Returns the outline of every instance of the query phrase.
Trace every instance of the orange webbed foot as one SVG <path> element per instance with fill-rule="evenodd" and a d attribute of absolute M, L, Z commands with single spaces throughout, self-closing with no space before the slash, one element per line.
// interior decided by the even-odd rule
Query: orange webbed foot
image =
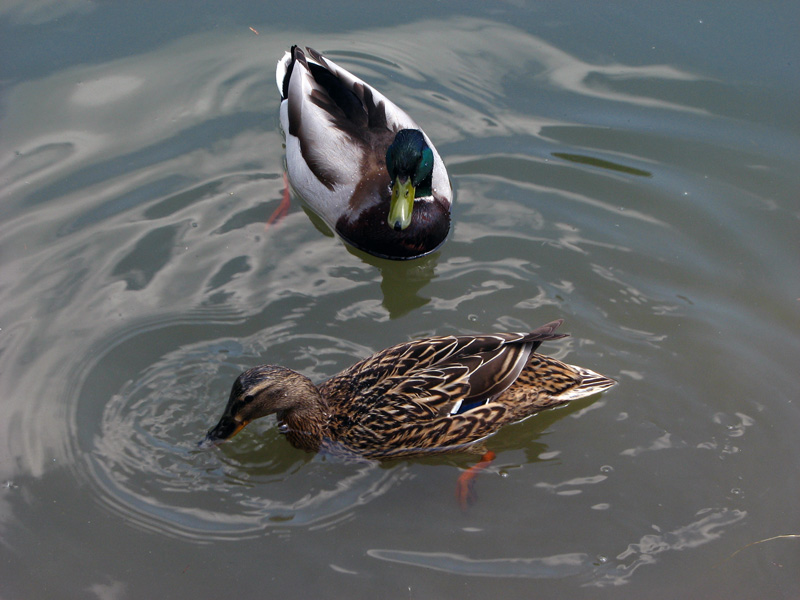
<path fill-rule="evenodd" d="M 276 224 L 288 214 L 290 206 L 290 192 L 287 175 L 283 173 L 284 187 L 282 198 L 278 206 L 269 217 L 265 225 L 265 230 L 269 228 L 271 225 Z"/>
<path fill-rule="evenodd" d="M 470 505 L 474 504 L 477 499 L 477 495 L 474 489 L 474 481 L 479 472 L 487 468 L 496 457 L 495 453 L 491 451 L 486 451 L 482 456 L 480 461 L 462 473 L 458 479 L 456 489 L 456 498 L 462 510 L 466 511 Z"/>

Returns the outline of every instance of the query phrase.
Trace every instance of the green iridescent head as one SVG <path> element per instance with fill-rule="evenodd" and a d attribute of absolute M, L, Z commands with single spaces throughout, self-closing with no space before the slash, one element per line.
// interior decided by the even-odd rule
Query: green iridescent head
<path fill-rule="evenodd" d="M 386 152 L 386 165 L 392 184 L 390 207 L 387 221 L 390 227 L 398 231 L 407 228 L 411 222 L 415 197 L 431 195 L 434 156 L 421 131 L 409 129 L 400 130 Z"/>

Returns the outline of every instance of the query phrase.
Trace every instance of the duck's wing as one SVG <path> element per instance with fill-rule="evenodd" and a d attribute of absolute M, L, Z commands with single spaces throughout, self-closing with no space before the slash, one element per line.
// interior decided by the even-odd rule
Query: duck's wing
<path fill-rule="evenodd" d="M 276 73 L 276 81 L 283 101 L 293 96 L 300 98 L 310 98 L 324 110 L 331 123 L 354 134 L 359 134 L 366 129 L 388 129 L 394 131 L 409 128 L 418 130 L 418 126 L 409 115 L 376 89 L 312 48 L 306 48 L 308 54 L 296 45 L 279 61 Z M 312 80 L 309 87 L 300 88 L 305 94 L 297 94 L 292 90 L 291 83 L 297 62 L 301 71 Z"/>
<path fill-rule="evenodd" d="M 343 386 L 352 392 L 363 394 L 379 386 L 383 392 L 386 384 L 399 385 L 404 381 L 429 381 L 432 387 L 436 387 L 436 379 L 440 371 L 446 374 L 463 371 L 467 376 L 471 392 L 476 397 L 499 393 L 514 381 L 527 357 L 545 341 L 562 338 L 568 335 L 555 333 L 556 328 L 562 324 L 564 320 L 557 320 L 542 326 L 529 333 L 502 333 L 482 335 L 458 335 L 427 338 L 401 343 L 378 352 L 355 364 L 323 383 L 319 388 L 324 392 L 329 391 L 339 398 L 344 395 L 336 393 Z"/>
<path fill-rule="evenodd" d="M 543 341 L 565 337 L 553 332 L 562 321 L 556 321 L 529 333 L 510 333 L 475 336 L 448 336 L 415 341 L 395 346 L 370 357 L 320 386 L 323 395 L 331 399 L 337 430 L 345 434 L 354 450 L 365 453 L 370 444 L 380 446 L 380 440 L 391 439 L 392 448 L 404 447 L 406 442 L 414 449 L 459 445 L 471 443 L 492 433 L 503 420 L 508 408 L 492 401 L 513 385 L 525 367 L 532 353 Z"/>
<path fill-rule="evenodd" d="M 314 72 L 331 87 L 336 80 L 332 77 L 323 78 L 324 68 L 307 60 L 305 53 L 298 47 L 292 49 L 293 60 L 287 73 L 284 88 L 287 95 L 281 105 L 281 121 L 287 140 L 287 159 L 293 184 L 304 192 L 306 185 L 323 186 L 323 190 L 307 196 L 325 195 L 337 188 L 347 187 L 356 177 L 366 149 L 364 139 L 360 136 L 353 136 L 354 127 L 341 126 L 347 122 L 345 114 L 357 115 L 353 107 L 347 107 L 347 113 L 334 102 L 327 88 L 314 77 Z M 341 98 L 355 101 L 354 96 L 341 86 L 336 86 Z M 303 172 L 295 167 L 303 166 Z"/>
<path fill-rule="evenodd" d="M 299 155 L 295 157 L 290 154 L 291 149 L 287 147 L 287 161 L 291 160 L 293 165 L 304 163 L 318 182 L 328 190 L 351 186 L 361 176 L 366 160 L 374 151 L 376 144 L 388 147 L 395 131 L 408 127 L 417 127 L 411 118 L 375 89 L 315 51 L 308 48 L 308 54 L 295 45 L 288 56 L 282 59 L 276 72 L 282 96 L 281 121 L 288 142 L 296 139 Z"/>

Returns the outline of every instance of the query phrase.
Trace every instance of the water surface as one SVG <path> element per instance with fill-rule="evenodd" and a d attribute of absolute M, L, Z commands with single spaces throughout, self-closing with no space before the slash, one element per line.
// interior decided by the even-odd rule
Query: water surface
<path fill-rule="evenodd" d="M 296 595 L 327 597 L 483 598 L 501 591 L 509 597 L 798 597 L 798 548 L 800 443 L 797 399 L 800 143 L 797 9 L 744 2 L 693 7 L 496 4 L 416 5 L 400 21 L 376 9 L 250 5 L 142 5 L 27 2 L 0 11 L 0 258 L 0 533 L 0 596 L 12 598 L 208 597 L 229 582 L 241 597 Z M 545 345 L 541 350 L 620 380 L 607 394 L 538 415 L 492 438 L 497 461 L 477 481 L 479 502 L 465 515 L 454 502 L 454 483 L 468 455 L 364 465 L 308 455 L 290 447 L 267 418 L 214 452 L 197 451 L 196 442 L 220 414 L 235 376 L 262 361 L 289 366 L 319 381 L 387 345 L 424 335 L 530 329 L 559 317 L 572 337 Z M 310 44 L 385 92 L 422 125 L 446 161 L 456 192 L 451 238 L 441 250 L 421 260 L 393 264 L 348 249 L 294 203 L 286 219 L 265 227 L 283 192 L 283 155 L 273 64 L 292 43 Z"/>

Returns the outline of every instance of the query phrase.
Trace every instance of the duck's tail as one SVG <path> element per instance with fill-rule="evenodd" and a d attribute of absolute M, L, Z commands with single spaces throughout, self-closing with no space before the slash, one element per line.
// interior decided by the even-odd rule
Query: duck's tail
<path fill-rule="evenodd" d="M 599 374 L 589 369 L 574 365 L 568 365 L 579 373 L 582 378 L 580 384 L 558 395 L 558 401 L 563 402 L 570 401 L 590 396 L 609 389 L 617 384 L 615 380 Z"/>
<path fill-rule="evenodd" d="M 278 61 L 276 71 L 276 83 L 281 95 L 281 100 L 284 100 L 288 94 L 288 86 L 295 60 L 294 58 L 296 46 L 292 46 L 290 50 L 284 53 L 283 57 Z"/>

